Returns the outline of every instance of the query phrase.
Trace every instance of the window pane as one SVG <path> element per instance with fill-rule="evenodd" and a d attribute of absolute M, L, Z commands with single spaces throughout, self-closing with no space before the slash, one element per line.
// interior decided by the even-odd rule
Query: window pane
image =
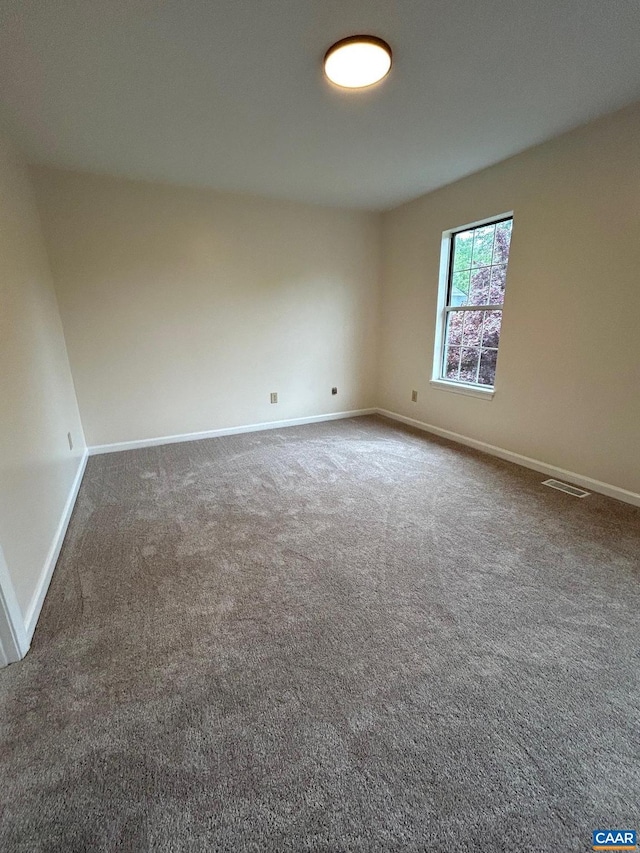
<path fill-rule="evenodd" d="M 474 234 L 473 257 L 472 266 L 489 266 L 492 262 L 494 236 L 496 228 L 494 224 L 476 228 Z"/>
<path fill-rule="evenodd" d="M 488 311 L 484 313 L 483 334 L 482 343 L 483 347 L 498 348 L 501 327 L 502 311 Z"/>
<path fill-rule="evenodd" d="M 454 345 L 459 346 L 462 342 L 462 335 L 464 316 L 465 312 L 459 311 L 448 312 L 447 319 L 447 345 Z"/>
<path fill-rule="evenodd" d="M 467 304 L 470 284 L 470 270 L 460 272 L 454 272 L 452 278 L 452 283 L 451 292 L 449 296 L 449 305 L 456 306 Z"/>
<path fill-rule="evenodd" d="M 512 231 L 512 220 L 507 220 L 496 225 L 496 230 L 493 257 L 493 264 L 508 263 L 510 243 Z"/>
<path fill-rule="evenodd" d="M 478 311 L 465 311 L 463 338 L 462 342 L 463 346 L 480 346 L 481 342 L 483 325 L 483 314 L 486 312 Z"/>
<path fill-rule="evenodd" d="M 471 263 L 473 243 L 473 230 L 468 230 L 454 235 L 454 256 L 453 271 L 455 272 L 471 268 Z"/>
<path fill-rule="evenodd" d="M 460 347 L 448 347 L 445 354 L 444 373 L 444 377 L 448 379 L 457 380 L 458 378 L 458 372 L 460 353 Z"/>
<path fill-rule="evenodd" d="M 464 382 L 471 383 L 476 383 L 480 350 L 477 348 L 466 348 L 461 348 L 460 365 L 459 379 Z"/>
<path fill-rule="evenodd" d="M 474 269 L 471 274 L 470 287 L 469 304 L 476 305 L 488 304 L 489 300 L 491 269 L 490 267 L 485 267 L 478 269 Z"/>
<path fill-rule="evenodd" d="M 507 267 L 505 263 L 504 265 L 499 265 L 491 267 L 491 282 L 489 300 L 488 300 L 490 304 L 502 304 L 504 300 L 505 287 L 506 281 L 506 273 Z"/>
<path fill-rule="evenodd" d="M 512 220 L 470 227 L 452 235 L 452 264 L 449 269 L 444 340 L 439 376 L 453 381 L 492 387 L 494 382 L 500 333 L 512 228 Z M 480 309 L 484 305 L 496 305 L 496 310 Z"/>
<path fill-rule="evenodd" d="M 478 380 L 479 384 L 493 386 L 495 383 L 495 376 L 497 357 L 497 349 L 482 349 L 481 351 L 479 375 Z"/>

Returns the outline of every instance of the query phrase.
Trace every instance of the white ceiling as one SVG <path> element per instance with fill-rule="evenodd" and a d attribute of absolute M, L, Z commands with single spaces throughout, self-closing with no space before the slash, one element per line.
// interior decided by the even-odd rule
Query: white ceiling
<path fill-rule="evenodd" d="M 31 161 L 78 169 L 331 204 L 376 209 L 392 206 L 499 160 L 601 114 L 640 99 L 640 2 L 636 0 L 2 0 L 0 7 L 0 112 Z M 358 32 L 374 33 L 391 43 L 395 62 L 390 76 L 376 87 L 359 92 L 342 91 L 326 83 L 321 72 L 322 55 L 334 40 Z"/>

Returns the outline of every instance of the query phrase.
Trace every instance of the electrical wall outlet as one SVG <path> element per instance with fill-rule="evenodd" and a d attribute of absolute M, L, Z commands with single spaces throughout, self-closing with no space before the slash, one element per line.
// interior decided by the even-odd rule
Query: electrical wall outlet
<path fill-rule="evenodd" d="M 72 436 L 70 432 L 68 432 L 67 435 L 69 447 L 70 450 L 74 449 L 73 448 L 73 443 Z"/>
<path fill-rule="evenodd" d="M 331 391 L 332 395 L 337 395 L 338 391 L 337 387 L 333 386 Z"/>
<path fill-rule="evenodd" d="M 271 393 L 270 396 L 270 401 L 273 405 L 274 404 L 278 402 L 278 394 L 276 393 Z"/>
<path fill-rule="evenodd" d="M 412 390 L 411 395 L 411 401 L 413 402 L 417 402 L 418 397 L 418 393 L 417 390 Z"/>

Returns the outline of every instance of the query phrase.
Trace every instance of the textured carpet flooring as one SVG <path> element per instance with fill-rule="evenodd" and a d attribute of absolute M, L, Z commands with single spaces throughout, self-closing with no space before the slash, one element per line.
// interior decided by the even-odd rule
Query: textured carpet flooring
<path fill-rule="evenodd" d="M 640 827 L 640 714 L 639 709 L 640 511 L 596 495 L 582 501 L 542 487 L 537 474 L 375 418 L 364 418 L 93 457 L 89 465 L 31 650 L 25 660 L 0 672 L 2 851 L 423 851 L 587 851 L 594 827 Z"/>

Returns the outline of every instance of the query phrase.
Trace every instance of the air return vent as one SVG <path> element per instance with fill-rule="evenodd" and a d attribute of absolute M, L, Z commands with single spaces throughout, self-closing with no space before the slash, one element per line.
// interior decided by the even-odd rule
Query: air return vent
<path fill-rule="evenodd" d="M 576 497 L 583 498 L 589 495 L 590 493 L 571 485 L 555 479 L 548 479 L 542 484 L 558 490 L 559 490 Z"/>

